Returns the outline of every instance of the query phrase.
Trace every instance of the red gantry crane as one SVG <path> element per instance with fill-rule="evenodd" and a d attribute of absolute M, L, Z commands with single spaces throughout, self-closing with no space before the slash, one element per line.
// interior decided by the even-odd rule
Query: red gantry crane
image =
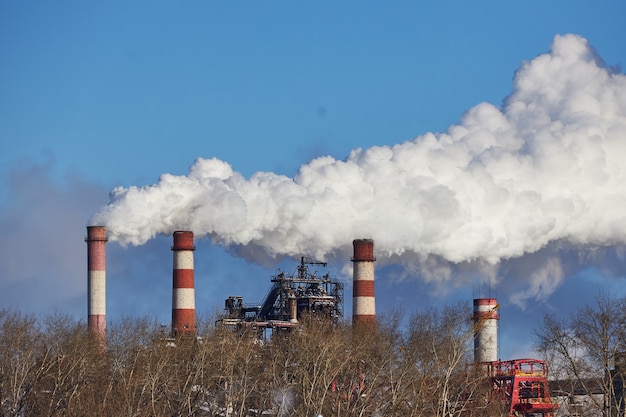
<path fill-rule="evenodd" d="M 508 405 L 508 412 L 510 417 L 525 416 L 537 416 L 552 417 L 558 406 L 551 401 L 548 378 L 548 367 L 546 362 L 538 359 L 516 359 L 514 360 L 498 361 L 487 363 L 493 386 L 493 394 Z"/>

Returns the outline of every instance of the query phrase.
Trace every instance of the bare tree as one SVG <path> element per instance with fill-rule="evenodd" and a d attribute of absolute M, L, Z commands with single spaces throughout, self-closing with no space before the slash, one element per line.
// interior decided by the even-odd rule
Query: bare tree
<path fill-rule="evenodd" d="M 106 351 L 88 334 L 85 324 L 59 314 L 39 320 L 11 311 L 0 311 L 0 416 L 113 416 L 124 415 L 136 417 L 195 416 L 245 417 L 265 414 L 337 417 L 434 416 L 488 416 L 494 408 L 489 402 L 488 387 L 478 368 L 468 366 L 473 328 L 467 306 L 459 305 L 413 315 L 407 332 L 401 330 L 399 313 L 380 318 L 375 326 L 353 328 L 349 323 L 338 323 L 312 315 L 300 317 L 300 324 L 291 330 L 276 331 L 269 340 L 263 340 L 253 323 L 240 332 L 207 326 L 200 338 L 190 337 L 169 338 L 153 320 L 129 318 L 109 326 Z"/>
<path fill-rule="evenodd" d="M 26 315 L 10 310 L 1 310 L 0 315 L 0 411 L 2 416 L 22 416 L 28 413 L 37 395 L 36 388 L 45 376 L 49 366 L 49 358 L 52 354 L 51 349 L 47 347 L 38 322 L 34 316 Z"/>
<path fill-rule="evenodd" d="M 166 413 L 161 394 L 162 384 L 166 378 L 167 362 L 169 358 L 168 342 L 165 331 L 155 321 L 144 318 L 133 318 L 127 317 L 109 327 L 107 337 L 107 358 L 109 362 L 109 367 L 107 371 L 107 379 L 100 389 L 106 393 L 104 405 L 105 415 L 150 416 L 157 416 L 159 412 Z"/>
<path fill-rule="evenodd" d="M 335 415 L 332 410 L 336 405 L 336 394 L 331 391 L 350 359 L 350 353 L 347 348 L 347 341 L 349 337 L 348 329 L 343 324 L 338 327 L 331 320 L 302 317 L 298 328 L 288 332 L 282 332 L 275 335 L 265 349 L 265 354 L 268 359 L 268 381 L 271 386 L 273 402 L 272 407 L 280 415 Z"/>
<path fill-rule="evenodd" d="M 411 318 L 408 333 L 402 349 L 401 362 L 407 376 L 403 378 L 405 392 L 399 396 L 405 399 L 404 415 L 413 416 L 454 416 L 489 415 L 498 405 L 490 401 L 490 381 L 480 367 L 471 366 L 471 345 L 476 329 L 470 320 L 471 312 L 467 304 L 462 304 L 446 307 L 442 311 L 434 310 L 416 314 Z M 412 372 L 408 372 L 408 366 L 412 367 Z"/>
<path fill-rule="evenodd" d="M 554 376 L 558 378 L 561 391 L 585 397 L 585 401 L 589 412 L 608 417 L 624 416 L 624 398 L 622 385 L 624 368 L 620 366 L 625 350 L 626 300 L 614 298 L 605 294 L 598 294 L 595 306 L 585 306 L 568 318 L 557 318 L 549 316 L 544 317 L 543 326 L 534 331 L 538 348 L 549 362 Z"/>
<path fill-rule="evenodd" d="M 32 400 L 29 404 L 29 414 L 50 416 L 57 415 L 87 415 L 97 410 L 86 410 L 84 404 L 89 402 L 101 404 L 99 400 L 93 401 L 98 381 L 106 370 L 106 363 L 99 344 L 90 337 L 84 324 L 76 321 L 69 316 L 59 313 L 43 318 L 43 328 L 40 336 L 44 342 L 40 346 L 38 365 L 41 376 L 35 383 Z"/>
<path fill-rule="evenodd" d="M 241 333 L 235 333 L 225 329 L 218 328 L 202 340 L 202 359 L 197 363 L 202 364 L 202 371 L 197 380 L 203 391 L 203 395 L 209 402 L 211 412 L 215 415 L 245 416 L 250 409 L 256 409 L 261 406 L 258 402 L 263 399 L 257 395 L 263 381 L 264 369 L 264 363 L 260 359 L 261 344 L 256 329 L 249 328 Z"/>

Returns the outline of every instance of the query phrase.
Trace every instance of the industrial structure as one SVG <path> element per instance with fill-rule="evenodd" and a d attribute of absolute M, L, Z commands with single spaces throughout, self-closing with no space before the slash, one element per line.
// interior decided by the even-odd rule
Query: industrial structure
<path fill-rule="evenodd" d="M 281 271 L 271 278 L 271 288 L 261 303 L 246 304 L 241 296 L 230 296 L 225 301 L 225 315 L 218 319 L 218 324 L 234 330 L 254 329 L 259 336 L 265 336 L 268 330 L 272 332 L 289 330 L 297 326 L 305 315 L 322 316 L 336 323 L 343 315 L 343 284 L 332 279 L 328 273 L 320 273 L 319 269 L 328 266 L 325 262 L 302 256 L 294 275 Z M 495 298 L 479 298 L 474 300 L 473 322 L 474 326 L 474 365 L 490 386 L 490 399 L 504 404 L 509 416 L 537 416 L 552 417 L 558 406 L 551 400 L 547 362 L 536 359 L 499 360 L 498 355 L 498 335 L 499 305 Z M 173 235 L 173 267 L 171 336 L 197 336 L 195 306 L 194 273 L 194 234 L 190 231 L 175 231 Z M 106 347 L 106 229 L 101 226 L 88 226 L 86 240 L 88 248 L 88 330 Z M 353 327 L 376 325 L 374 279 L 374 241 L 370 239 L 355 239 L 353 243 Z"/>
<path fill-rule="evenodd" d="M 173 236 L 173 276 L 172 311 L 171 332 L 173 336 L 189 335 L 196 336 L 197 331 L 196 326 L 195 301 L 194 276 L 194 234 L 190 231 L 174 231 Z"/>
<path fill-rule="evenodd" d="M 88 328 L 89 332 L 97 338 L 100 344 L 104 347 L 106 346 L 106 243 L 108 241 L 105 228 L 101 226 L 91 226 L 87 228 L 87 236 L 85 240 L 88 250 L 87 258 L 88 272 Z"/>
<path fill-rule="evenodd" d="M 552 417 L 557 408 L 551 397 L 548 376 L 548 367 L 545 361 L 527 358 L 523 359 L 489 362 L 486 365 L 492 384 L 492 394 L 495 400 L 502 401 L 506 406 L 506 410 L 511 417 L 520 416 L 537 416 Z"/>
<path fill-rule="evenodd" d="M 528 416 L 539 417 L 537 416 L 552 417 L 557 408 L 550 395 L 550 388 L 548 378 L 548 367 L 545 361 L 530 358 L 509 360 L 498 360 L 498 335 L 499 305 L 496 298 L 479 298 L 474 300 L 474 310 L 472 318 L 474 325 L 474 363 L 491 384 L 491 400 L 502 403 L 510 417 Z"/>
<path fill-rule="evenodd" d="M 325 316 L 336 322 L 343 316 L 343 284 L 330 278 L 328 273 L 322 275 L 310 268 L 314 266 L 327 267 L 325 262 L 302 256 L 296 274 L 290 275 L 282 271 L 271 279 L 272 286 L 262 303 L 245 304 L 241 296 L 230 296 L 225 302 L 226 315 L 218 320 L 221 325 L 240 328 L 251 326 L 260 329 L 280 330 L 295 327 L 304 314 L 315 314 Z M 194 265 L 194 235 L 192 231 L 174 231 L 172 249 L 173 254 L 172 305 L 171 336 L 197 335 L 195 304 Z M 88 247 L 88 330 L 106 347 L 106 245 L 108 240 L 105 226 L 88 226 L 85 241 Z M 374 280 L 374 242 L 370 239 L 355 239 L 353 243 L 353 324 L 357 325 L 361 323 L 374 324 L 376 320 Z"/>
<path fill-rule="evenodd" d="M 252 327 L 265 337 L 266 330 L 277 331 L 286 330 L 297 326 L 301 317 L 306 314 L 314 314 L 323 316 L 335 322 L 343 316 L 343 284 L 330 278 L 329 274 L 319 275 L 318 271 L 312 270 L 312 266 L 326 267 L 327 263 L 306 257 L 301 257 L 300 263 L 295 274 L 290 275 L 282 271 L 271 278 L 272 285 L 265 298 L 261 303 L 245 304 L 242 296 L 230 296 L 225 301 L 226 315 L 218 320 L 217 324 L 237 330 Z"/>

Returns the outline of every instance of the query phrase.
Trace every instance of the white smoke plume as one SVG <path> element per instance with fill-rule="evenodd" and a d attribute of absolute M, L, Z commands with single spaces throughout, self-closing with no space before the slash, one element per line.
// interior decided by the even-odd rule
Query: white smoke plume
<path fill-rule="evenodd" d="M 572 246 L 625 244 L 626 236 L 626 76 L 606 66 L 586 40 L 576 35 L 556 36 L 550 51 L 522 64 L 514 76 L 513 89 L 500 108 L 483 102 L 468 110 L 458 125 L 451 126 L 445 133 L 428 133 L 401 144 L 353 150 L 344 161 L 322 156 L 302 166 L 294 178 L 261 171 L 247 179 L 222 160 L 197 158 L 186 177 L 163 174 L 156 185 L 113 189 L 110 203 L 93 216 L 89 223 L 106 226 L 111 239 L 124 244 L 140 245 L 158 234 L 170 234 L 176 230 L 193 230 L 197 237 L 207 236 L 223 246 L 245 247 L 250 260 L 255 252 L 270 256 L 307 254 L 321 259 L 350 252 L 353 238 L 374 238 L 378 261 L 401 260 L 407 263 L 435 257 L 451 264 L 478 262 L 488 266 L 537 251 L 556 241 Z M 557 262 L 544 265 L 546 271 L 560 272 Z M 533 285 L 540 288 L 541 277 L 537 275 Z"/>

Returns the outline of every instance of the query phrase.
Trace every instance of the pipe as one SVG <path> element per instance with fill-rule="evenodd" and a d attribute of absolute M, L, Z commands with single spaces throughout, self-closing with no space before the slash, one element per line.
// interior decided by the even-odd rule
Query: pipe
<path fill-rule="evenodd" d="M 194 257 L 193 252 L 195 248 L 193 240 L 193 232 L 189 231 L 175 231 L 173 234 L 173 244 L 172 248 L 173 254 L 173 286 L 172 309 L 172 336 L 183 335 L 196 335 L 195 301 L 194 282 Z"/>
<path fill-rule="evenodd" d="M 473 300 L 474 312 L 473 316 L 474 326 L 474 359 L 476 363 L 489 362 L 494 362 L 498 360 L 498 321 L 500 317 L 498 312 L 499 306 L 496 298 L 482 298 Z"/>
<path fill-rule="evenodd" d="M 362 324 L 371 325 L 375 325 L 376 321 L 375 302 L 374 275 L 374 261 L 376 260 L 373 253 L 374 243 L 372 239 L 357 239 L 353 241 L 354 256 L 351 259 L 353 263 L 353 326 L 358 326 Z"/>
<path fill-rule="evenodd" d="M 297 299 L 293 291 L 294 290 L 291 290 L 288 296 L 289 303 L 290 317 L 290 322 L 295 324 L 298 323 L 297 315 Z"/>
<path fill-rule="evenodd" d="M 90 334 L 97 338 L 104 348 L 106 345 L 106 242 L 108 241 L 105 227 L 101 226 L 88 226 L 86 240 L 88 251 L 88 329 Z"/>

